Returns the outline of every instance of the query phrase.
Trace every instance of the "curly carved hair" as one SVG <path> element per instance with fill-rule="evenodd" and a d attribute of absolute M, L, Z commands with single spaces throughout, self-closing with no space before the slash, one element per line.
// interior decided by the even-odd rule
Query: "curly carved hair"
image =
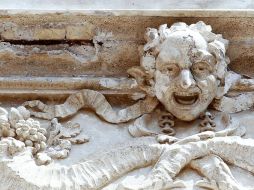
<path fill-rule="evenodd" d="M 220 85 L 223 85 L 225 77 L 227 70 L 227 66 L 229 63 L 229 59 L 226 55 L 226 50 L 228 46 L 228 40 L 224 39 L 221 34 L 217 34 L 213 33 L 210 25 L 206 25 L 204 22 L 200 21 L 195 24 L 187 25 L 186 23 L 180 22 L 176 23 L 172 25 L 168 29 L 167 24 L 160 25 L 158 29 L 152 28 L 147 28 L 144 37 L 147 43 L 142 47 L 141 51 L 141 55 L 140 66 L 131 68 L 127 72 L 136 79 L 138 84 L 140 88 L 148 94 L 154 97 L 153 88 L 154 81 L 153 78 L 153 74 L 157 65 L 155 65 L 157 56 L 159 54 L 162 43 L 168 38 L 169 38 L 172 33 L 179 31 L 186 31 L 191 30 L 197 32 L 206 40 L 208 46 L 208 51 L 213 54 L 217 61 L 216 63 L 215 72 L 216 77 L 221 81 Z"/>

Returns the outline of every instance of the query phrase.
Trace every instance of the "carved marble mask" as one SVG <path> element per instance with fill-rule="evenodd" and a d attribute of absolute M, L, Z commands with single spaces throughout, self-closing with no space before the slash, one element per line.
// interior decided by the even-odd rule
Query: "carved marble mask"
<path fill-rule="evenodd" d="M 212 54 L 208 52 L 207 42 L 199 33 L 188 29 L 185 30 L 172 32 L 159 47 L 159 53 L 156 59 L 156 70 L 154 74 L 155 85 L 154 86 L 156 96 L 169 112 L 179 119 L 189 121 L 196 118 L 204 111 L 205 111 L 216 95 L 219 82 L 215 75 L 216 58 Z"/>

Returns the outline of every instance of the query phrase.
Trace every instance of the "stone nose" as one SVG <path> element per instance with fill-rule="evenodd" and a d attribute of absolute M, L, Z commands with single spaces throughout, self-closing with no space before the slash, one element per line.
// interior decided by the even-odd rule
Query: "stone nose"
<path fill-rule="evenodd" d="M 195 82 L 191 73 L 189 70 L 184 69 L 184 70 L 181 71 L 180 76 L 180 85 L 183 89 L 187 89 L 190 88 L 190 87 L 195 85 Z"/>

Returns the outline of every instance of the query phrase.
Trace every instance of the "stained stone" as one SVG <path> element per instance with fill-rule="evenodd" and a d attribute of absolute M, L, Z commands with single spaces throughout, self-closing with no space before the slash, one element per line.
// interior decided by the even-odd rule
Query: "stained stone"
<path fill-rule="evenodd" d="M 0 145 L 0 190 L 14 189 L 41 190 L 86 190 L 93 189 L 116 190 L 206 189 L 223 190 L 250 190 L 254 185 L 254 132 L 253 128 L 254 122 L 253 106 L 254 102 L 254 76 L 251 64 L 253 53 L 253 36 L 254 32 L 253 11 L 244 8 L 253 7 L 252 3 L 242 2 L 241 7 L 239 0 L 220 2 L 216 1 L 203 3 L 196 1 L 191 3 L 184 1 L 180 4 L 173 1 L 161 2 L 111 1 L 102 9 L 101 4 L 67 0 L 61 3 L 54 1 L 45 1 L 40 7 L 37 1 L 25 0 L 11 3 L 4 1 L 0 3 L 0 8 L 4 7 L 10 10 L 0 10 Z M 114 10 L 105 10 L 110 5 L 114 5 Z"/>

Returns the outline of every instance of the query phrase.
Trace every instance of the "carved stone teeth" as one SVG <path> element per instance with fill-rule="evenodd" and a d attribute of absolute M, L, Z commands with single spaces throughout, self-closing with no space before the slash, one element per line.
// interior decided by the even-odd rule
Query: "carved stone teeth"
<path fill-rule="evenodd" d="M 199 94 L 196 92 L 175 92 L 174 95 L 181 96 L 196 96 Z"/>

